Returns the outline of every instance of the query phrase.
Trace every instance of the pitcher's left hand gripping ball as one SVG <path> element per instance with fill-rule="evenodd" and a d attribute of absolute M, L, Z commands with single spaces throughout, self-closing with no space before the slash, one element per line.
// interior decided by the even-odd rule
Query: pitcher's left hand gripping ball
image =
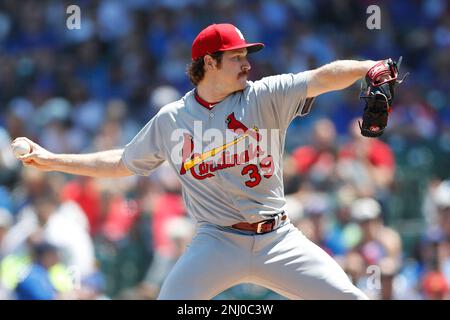
<path fill-rule="evenodd" d="M 382 135 L 387 125 L 388 117 L 394 97 L 394 91 L 395 85 L 403 82 L 408 73 L 400 80 L 398 80 L 399 68 L 403 57 L 399 57 L 398 63 L 390 59 L 380 61 L 371 68 L 367 73 L 363 82 L 361 90 L 360 98 L 365 100 L 365 105 L 362 124 L 359 124 L 362 135 L 368 137 L 378 137 Z"/>

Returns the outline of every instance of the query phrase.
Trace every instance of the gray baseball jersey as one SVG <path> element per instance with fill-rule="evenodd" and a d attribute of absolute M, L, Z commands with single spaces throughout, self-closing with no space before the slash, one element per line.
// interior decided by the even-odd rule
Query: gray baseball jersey
<path fill-rule="evenodd" d="M 308 114 L 311 103 L 305 98 L 309 72 L 268 77 L 255 82 L 248 82 L 245 90 L 232 94 L 212 108 L 208 108 L 199 103 L 194 91 L 190 91 L 181 99 L 162 108 L 125 148 L 122 160 L 133 173 L 146 176 L 166 159 L 180 177 L 183 189 L 183 196 L 188 212 L 198 223 L 197 233 L 184 254 L 178 260 L 161 288 L 159 299 L 209 299 L 231 286 L 244 282 L 250 282 L 264 286 L 290 298 L 322 299 L 367 299 L 365 295 L 351 283 L 345 273 L 331 257 L 308 239 L 287 220 L 279 219 L 277 229 L 263 234 L 256 234 L 229 227 L 240 222 L 258 222 L 275 215 L 279 217 L 285 206 L 282 172 L 282 159 L 286 129 L 295 116 Z"/>
<path fill-rule="evenodd" d="M 181 99 L 164 107 L 160 111 L 125 148 L 123 159 L 127 167 L 136 174 L 147 175 L 165 160 L 178 172 L 183 186 L 183 196 L 188 212 L 199 222 L 209 222 L 223 226 L 227 226 L 244 221 L 252 223 L 260 221 L 283 210 L 285 203 L 284 196 L 281 159 L 283 153 L 286 130 L 293 117 L 309 112 L 305 107 L 307 72 L 297 74 L 290 74 L 268 77 L 255 82 L 248 82 L 246 89 L 232 94 L 209 110 L 198 103 L 194 96 L 194 90 L 190 91 Z M 183 166 L 195 156 L 204 160 L 187 170 Z M 213 137 L 213 142 L 205 141 Z"/>

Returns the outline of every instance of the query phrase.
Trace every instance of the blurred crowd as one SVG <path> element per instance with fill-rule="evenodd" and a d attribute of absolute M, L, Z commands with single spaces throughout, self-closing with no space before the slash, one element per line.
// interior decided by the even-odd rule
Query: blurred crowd
<path fill-rule="evenodd" d="M 450 272 L 450 5 L 446 0 L 381 1 L 381 30 L 368 30 L 366 8 L 374 1 L 326 0 L 216 0 L 80 0 L 76 1 L 2 0 L 0 4 L 0 299 L 154 299 L 170 269 L 191 239 L 195 227 L 185 211 L 176 175 L 165 164 L 149 177 L 132 177 L 121 179 L 99 179 L 41 172 L 23 167 L 13 156 L 9 145 L 15 137 L 26 136 L 54 153 L 84 153 L 123 147 L 162 106 L 179 98 L 192 87 L 185 72 L 190 56 L 190 46 L 197 33 L 210 23 L 231 22 L 240 28 L 248 40 L 265 42 L 265 49 L 250 57 L 252 80 L 269 75 L 307 70 L 338 59 L 376 59 L 404 57 L 400 72 L 411 72 L 410 77 L 397 89 L 388 129 L 381 139 L 361 138 L 356 120 L 363 113 L 357 85 L 345 90 L 320 96 L 308 117 L 294 120 L 289 129 L 284 162 L 287 208 L 291 221 L 340 263 L 354 283 L 374 299 L 449 299 Z M 279 299 L 278 294 L 256 286 L 243 284 L 220 294 L 216 299 Z M 66 7 L 75 3 L 81 8 L 81 29 L 66 29 Z"/>

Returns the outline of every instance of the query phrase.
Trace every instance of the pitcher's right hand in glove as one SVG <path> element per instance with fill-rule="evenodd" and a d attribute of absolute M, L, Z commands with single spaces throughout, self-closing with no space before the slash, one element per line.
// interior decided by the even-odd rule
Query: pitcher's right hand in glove
<path fill-rule="evenodd" d="M 369 69 L 363 81 L 360 98 L 365 100 L 365 105 L 362 124 L 359 122 L 360 129 L 363 136 L 370 137 L 378 137 L 382 135 L 387 125 L 390 110 L 394 97 L 394 88 L 396 84 L 401 84 L 408 74 L 398 81 L 399 68 L 403 57 L 400 57 L 397 63 L 390 58 L 379 62 Z"/>

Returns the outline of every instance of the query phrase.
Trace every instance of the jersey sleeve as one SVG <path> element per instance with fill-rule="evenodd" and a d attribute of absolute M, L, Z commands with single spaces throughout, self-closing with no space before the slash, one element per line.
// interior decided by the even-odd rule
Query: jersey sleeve
<path fill-rule="evenodd" d="M 127 168 L 134 173 L 138 175 L 148 175 L 155 169 L 165 161 L 165 158 L 162 146 L 163 138 L 159 127 L 161 124 L 157 114 L 155 117 L 151 119 L 133 139 L 125 146 L 122 159 Z"/>
<path fill-rule="evenodd" d="M 284 74 L 267 77 L 255 82 L 255 93 L 261 107 L 261 111 L 264 117 L 269 121 L 276 121 L 275 125 L 282 129 L 286 129 L 292 120 L 297 116 L 306 116 L 310 111 L 314 98 L 307 98 L 306 94 L 307 90 L 307 85 L 309 77 L 309 72 L 305 71 L 297 74 Z"/>

